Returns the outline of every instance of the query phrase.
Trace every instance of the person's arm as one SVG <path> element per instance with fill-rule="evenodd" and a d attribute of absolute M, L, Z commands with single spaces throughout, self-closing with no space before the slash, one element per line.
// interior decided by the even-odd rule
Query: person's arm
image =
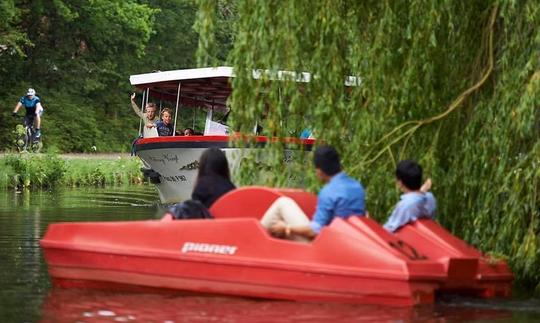
<path fill-rule="evenodd" d="M 144 119 L 144 115 L 141 111 L 140 109 L 135 102 L 135 99 L 136 95 L 134 92 L 131 96 L 131 105 L 134 111 L 139 117 Z"/>
<path fill-rule="evenodd" d="M 428 178 L 423 184 L 420 189 L 421 192 L 425 193 L 429 191 L 430 191 L 432 184 L 431 178 Z"/>
<path fill-rule="evenodd" d="M 20 102 L 18 102 L 14 110 L 13 109 L 13 114 L 17 114 L 18 110 L 22 107 L 22 103 Z"/>
<path fill-rule="evenodd" d="M 329 224 L 333 218 L 334 212 L 333 202 L 324 189 L 319 194 L 317 201 L 317 207 L 311 223 L 309 226 L 298 226 L 292 227 L 280 220 L 269 229 L 274 235 L 287 237 L 293 234 L 300 235 L 310 239 L 313 239 L 325 225 Z"/>
<path fill-rule="evenodd" d="M 386 230 L 392 233 L 394 232 L 409 222 L 412 217 L 410 213 L 411 213 L 411 209 L 402 203 L 398 202 L 387 221 L 383 226 Z"/>
<path fill-rule="evenodd" d="M 272 225 L 269 229 L 272 234 L 279 237 L 283 237 L 287 238 L 294 234 L 297 235 L 303 236 L 309 239 L 313 239 L 318 233 L 314 232 L 310 226 L 302 226 L 292 227 L 282 221 L 279 221 Z"/>

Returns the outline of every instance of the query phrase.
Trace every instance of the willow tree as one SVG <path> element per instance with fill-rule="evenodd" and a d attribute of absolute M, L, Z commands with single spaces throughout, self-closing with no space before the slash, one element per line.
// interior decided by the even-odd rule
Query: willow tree
<path fill-rule="evenodd" d="M 254 121 L 267 110 L 266 126 L 270 134 L 287 136 L 308 125 L 315 131 L 317 138 L 336 146 L 341 153 L 345 170 L 365 183 L 368 209 L 379 221 L 384 221 L 399 194 L 394 184 L 393 170 L 397 161 L 405 158 L 418 160 L 434 182 L 433 190 L 439 201 L 438 219 L 444 226 L 485 252 L 508 257 L 520 281 L 538 283 L 540 279 L 540 226 L 539 222 L 540 170 L 540 116 L 537 108 L 540 101 L 540 5 L 537 1 L 468 1 L 446 0 L 360 1 L 320 1 L 294 0 L 244 1 L 213 2 L 201 0 L 197 24 L 200 34 L 199 62 L 215 62 L 214 34 L 222 5 L 233 7 L 236 13 L 232 35 L 234 42 L 227 62 L 234 66 L 237 76 L 233 81 L 234 92 L 229 102 L 235 112 L 234 126 L 241 131 L 250 132 Z M 310 83 L 286 81 L 267 82 L 277 70 L 312 73 Z M 264 185 L 281 185 L 285 172 L 278 171 L 272 176 L 261 177 Z M 280 144 L 270 148 L 275 170 L 283 166 Z M 257 80 L 252 78 L 252 69 L 269 69 L 267 76 Z M 346 76 L 358 76 L 361 84 L 351 87 L 345 86 Z M 317 182 L 309 175 L 309 188 Z M 306 167 L 303 174 L 311 174 Z"/>

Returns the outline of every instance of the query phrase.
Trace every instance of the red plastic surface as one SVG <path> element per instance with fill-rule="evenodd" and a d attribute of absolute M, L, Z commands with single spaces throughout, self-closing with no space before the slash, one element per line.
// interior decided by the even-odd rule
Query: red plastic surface
<path fill-rule="evenodd" d="M 389 233 L 372 219 L 361 217 L 349 217 L 346 222 L 338 217 L 309 244 L 277 239 L 270 236 L 257 220 L 275 199 L 284 195 L 293 198 L 307 214 L 313 214 L 316 202 L 316 195 L 296 190 L 279 190 L 260 187 L 247 187 L 228 193 L 215 203 L 211 210 L 216 220 L 180 220 L 108 222 L 51 224 L 41 243 L 53 282 L 61 286 L 75 285 L 79 287 L 132 285 L 143 287 L 173 289 L 215 294 L 223 294 L 292 300 L 353 302 L 398 305 L 410 305 L 433 302 L 435 289 L 460 288 L 478 291 L 484 296 L 507 295 L 511 275 L 504 264 L 490 267 L 482 260 L 478 261 L 480 253 L 432 222 L 423 220 L 407 226 L 395 235 Z"/>
<path fill-rule="evenodd" d="M 398 230 L 395 235 L 412 246 L 421 250 L 430 258 L 439 261 L 445 265 L 448 277 L 447 283 L 441 289 L 475 294 L 485 297 L 491 297 L 500 296 L 505 297 L 510 296 L 512 287 L 513 275 L 505 261 L 495 261 L 484 256 L 477 250 L 452 234 L 433 221 L 426 219 L 421 219 Z"/>
<path fill-rule="evenodd" d="M 282 138 L 261 136 L 254 136 L 237 134 L 232 136 L 224 135 L 209 135 L 201 136 L 197 135 L 193 136 L 169 136 L 145 138 L 142 138 L 137 141 L 137 145 L 141 145 L 154 143 L 175 142 L 228 142 L 232 140 L 241 140 L 245 142 L 265 143 L 268 142 L 279 142 L 310 145 L 315 144 L 315 139 L 302 139 L 294 137 L 286 137 Z"/>
<path fill-rule="evenodd" d="M 421 261 L 422 265 L 411 266 L 406 258 L 390 252 L 369 237 L 361 234 L 344 221 L 337 219 L 329 227 L 325 228 L 313 243 L 309 244 L 281 240 L 270 237 L 256 219 L 248 218 L 230 219 L 169 221 L 141 221 L 94 223 L 70 223 L 52 224 L 41 242 L 51 275 L 57 284 L 71 280 L 86 281 L 90 285 L 96 282 L 115 284 L 130 284 L 159 288 L 186 290 L 199 292 L 294 300 L 355 302 L 400 305 L 409 305 L 432 302 L 435 288 L 445 279 L 439 264 L 431 261 Z M 185 251 L 186 245 L 194 243 L 234 247 L 234 254 Z M 411 268 L 416 268 L 416 273 L 411 272 Z"/>
<path fill-rule="evenodd" d="M 260 219 L 276 199 L 282 196 L 286 196 L 292 198 L 310 219 L 315 211 L 317 196 L 313 194 L 301 190 L 291 189 L 278 189 L 256 186 L 250 187 L 244 187 L 231 191 L 224 195 L 213 204 L 210 211 L 215 218 L 250 217 Z"/>

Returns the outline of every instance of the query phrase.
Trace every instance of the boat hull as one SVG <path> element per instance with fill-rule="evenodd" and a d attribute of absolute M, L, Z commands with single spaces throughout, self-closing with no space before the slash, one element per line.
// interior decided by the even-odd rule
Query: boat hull
<path fill-rule="evenodd" d="M 226 154 L 232 174 L 234 175 L 243 159 L 248 156 L 257 156 L 263 164 L 265 159 L 260 154 L 267 141 L 267 137 L 254 137 L 250 143 L 242 147 L 232 142 L 230 136 L 181 136 L 179 137 L 167 137 L 147 138 L 138 140 L 135 145 L 135 153 L 142 161 L 145 166 L 145 172 L 157 189 L 162 203 L 175 203 L 189 199 L 193 190 L 198 172 L 200 155 L 208 148 L 213 147 L 222 149 Z M 291 144 L 284 152 L 283 163 L 289 163 L 299 156 L 303 150 L 310 150 L 314 140 L 301 140 L 290 138 Z"/>
<path fill-rule="evenodd" d="M 170 221 L 141 221 L 97 223 L 72 223 L 52 224 L 41 242 L 51 278 L 56 285 L 84 287 L 97 286 L 113 288 L 122 285 L 215 294 L 219 294 L 302 301 L 330 301 L 396 305 L 400 306 L 429 303 L 433 302 L 435 290 L 445 279 L 440 265 L 429 260 L 412 263 L 392 250 L 378 244 L 339 218 L 323 231 L 314 242 L 309 244 L 276 239 L 268 235 L 255 218 Z"/>

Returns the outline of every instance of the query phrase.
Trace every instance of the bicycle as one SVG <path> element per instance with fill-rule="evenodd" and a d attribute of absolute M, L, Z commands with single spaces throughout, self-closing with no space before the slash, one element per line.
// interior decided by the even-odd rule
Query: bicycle
<path fill-rule="evenodd" d="M 43 146 L 43 144 L 40 139 L 35 136 L 36 132 L 34 126 L 34 118 L 26 116 L 23 116 L 23 124 L 17 124 L 15 131 L 16 136 L 15 143 L 19 152 L 28 152 L 39 153 Z"/>

